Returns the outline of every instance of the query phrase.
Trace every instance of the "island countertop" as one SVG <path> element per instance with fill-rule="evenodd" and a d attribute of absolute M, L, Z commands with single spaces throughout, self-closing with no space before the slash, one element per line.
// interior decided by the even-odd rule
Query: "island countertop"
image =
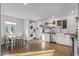
<path fill-rule="evenodd" d="M 56 32 L 45 32 L 43 33 L 50 34 L 56 34 Z"/>

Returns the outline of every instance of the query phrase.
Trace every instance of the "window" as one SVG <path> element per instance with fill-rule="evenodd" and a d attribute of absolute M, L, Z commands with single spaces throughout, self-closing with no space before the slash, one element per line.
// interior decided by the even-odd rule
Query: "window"
<path fill-rule="evenodd" d="M 7 21 L 3 22 L 5 23 L 5 28 L 4 28 L 6 33 L 15 33 L 15 27 L 16 23 L 11 22 Z"/>

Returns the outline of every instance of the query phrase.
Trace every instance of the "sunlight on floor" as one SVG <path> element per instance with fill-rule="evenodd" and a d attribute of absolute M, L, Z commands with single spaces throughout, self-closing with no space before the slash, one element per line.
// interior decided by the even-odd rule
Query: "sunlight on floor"
<path fill-rule="evenodd" d="M 11 54 L 6 56 L 13 56 L 11 55 L 16 56 L 53 56 L 56 50 L 52 49 L 53 50 L 49 50 L 39 51 L 31 52 L 23 53 Z"/>

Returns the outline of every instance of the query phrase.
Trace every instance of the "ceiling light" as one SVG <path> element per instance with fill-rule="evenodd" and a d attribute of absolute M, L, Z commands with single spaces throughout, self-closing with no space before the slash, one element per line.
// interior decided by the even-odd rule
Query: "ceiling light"
<path fill-rule="evenodd" d="M 52 16 L 53 18 L 55 17 L 53 16 Z"/>
<path fill-rule="evenodd" d="M 17 24 L 12 22 L 6 21 L 3 23 L 8 24 L 16 25 Z"/>
<path fill-rule="evenodd" d="M 27 3 L 24 3 L 24 5 L 27 5 Z"/>
<path fill-rule="evenodd" d="M 72 14 L 74 14 L 74 11 L 69 12 Z"/>

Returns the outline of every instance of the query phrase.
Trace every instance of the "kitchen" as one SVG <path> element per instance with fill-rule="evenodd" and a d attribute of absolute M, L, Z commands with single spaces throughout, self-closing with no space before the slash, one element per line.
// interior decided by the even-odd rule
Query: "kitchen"
<path fill-rule="evenodd" d="M 78 4 L 76 3 L 66 3 L 68 4 L 60 3 L 45 3 L 47 4 L 39 3 L 40 4 L 36 3 L 37 4 L 33 3 L 29 3 L 25 5 L 26 4 L 20 3 L 21 4 L 16 3 L 12 4 L 8 4 L 2 3 L 1 6 L 1 44 L 6 46 L 8 50 L 9 48 L 9 43 L 8 39 L 11 39 L 11 43 L 10 41 L 11 47 L 10 45 L 11 49 L 11 50 L 16 50 L 15 47 L 17 48 L 16 46 L 20 44 L 22 44 L 22 46 L 26 46 L 28 47 L 28 44 L 33 45 L 29 43 L 32 41 L 35 41 L 31 43 L 34 43 L 34 45 L 39 43 L 39 45 L 35 45 L 38 46 L 35 48 L 40 48 L 38 49 L 37 50 L 41 49 L 40 45 L 41 43 L 43 48 L 44 49 L 46 50 L 50 44 L 55 44 L 59 45 L 59 47 L 62 46 L 70 47 L 70 55 L 78 55 L 77 50 L 77 43 L 73 43 L 78 41 L 75 40 L 79 37 L 75 38 L 77 37 L 74 37 L 78 35 L 75 35 L 73 37 L 75 41 L 72 41 L 72 37 L 71 34 L 72 36 L 75 32 L 77 34 L 78 32 L 77 33 L 78 26 L 77 22 L 78 18 Z M 42 43 L 37 42 L 37 40 L 40 40 L 45 42 L 44 44 Z M 29 46 L 30 47 L 28 50 L 29 51 L 33 50 L 31 49 L 32 47 Z M 4 53 L 5 54 L 6 54 L 4 50 L 6 49 L 2 49 Z M 35 49 L 33 47 L 34 51 L 36 51 L 36 49 Z M 52 47 L 53 50 L 53 46 L 51 45 Z M 4 39 L 8 38 L 7 39 L 7 40 Z M 36 39 L 36 41 L 33 40 Z M 13 52 L 15 51 L 11 51 Z M 61 51 L 61 48 L 60 49 Z"/>

